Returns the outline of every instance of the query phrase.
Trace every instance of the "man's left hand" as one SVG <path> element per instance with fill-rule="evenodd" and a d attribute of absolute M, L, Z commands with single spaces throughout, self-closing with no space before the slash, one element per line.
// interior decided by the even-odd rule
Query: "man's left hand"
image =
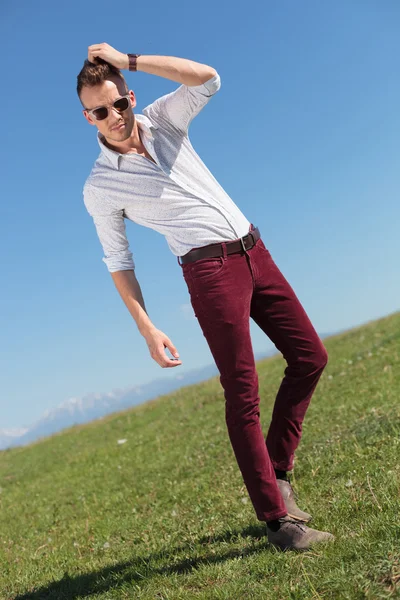
<path fill-rule="evenodd" d="M 88 47 L 88 58 L 89 62 L 96 64 L 96 58 L 100 58 L 109 63 L 115 67 L 119 69 L 129 69 L 129 59 L 127 54 L 122 53 L 118 51 L 107 43 L 101 43 L 99 44 L 95 44 Z"/>

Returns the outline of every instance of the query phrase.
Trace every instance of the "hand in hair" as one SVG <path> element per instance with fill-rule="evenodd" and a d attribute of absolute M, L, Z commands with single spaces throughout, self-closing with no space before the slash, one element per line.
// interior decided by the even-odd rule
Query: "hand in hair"
<path fill-rule="evenodd" d="M 104 61 L 110 64 L 119 69 L 129 69 L 129 59 L 127 54 L 122 53 L 118 51 L 107 43 L 103 43 L 99 44 L 95 44 L 88 47 L 88 61 L 95 64 Z M 96 59 L 102 59 L 99 61 Z"/>

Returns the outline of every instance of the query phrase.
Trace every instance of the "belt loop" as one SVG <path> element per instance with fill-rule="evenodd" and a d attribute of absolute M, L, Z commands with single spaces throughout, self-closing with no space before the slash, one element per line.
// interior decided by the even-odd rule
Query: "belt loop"
<path fill-rule="evenodd" d="M 182 267 L 182 263 L 180 261 L 180 256 L 177 256 L 177 260 L 179 265 Z"/>
<path fill-rule="evenodd" d="M 226 242 L 222 242 L 221 244 L 223 253 L 223 259 L 226 260 L 227 260 L 227 255 Z"/>

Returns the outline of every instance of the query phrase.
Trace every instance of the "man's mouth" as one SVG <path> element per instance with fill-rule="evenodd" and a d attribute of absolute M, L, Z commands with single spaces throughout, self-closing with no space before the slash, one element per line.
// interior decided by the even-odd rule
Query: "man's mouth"
<path fill-rule="evenodd" d="M 125 125 L 125 123 L 121 123 L 111 129 L 112 131 L 116 131 L 123 128 Z"/>

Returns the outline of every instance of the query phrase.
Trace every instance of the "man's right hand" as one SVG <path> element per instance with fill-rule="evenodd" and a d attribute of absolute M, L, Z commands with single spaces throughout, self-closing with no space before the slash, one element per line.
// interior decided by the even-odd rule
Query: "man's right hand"
<path fill-rule="evenodd" d="M 168 357 L 165 352 L 165 348 L 168 348 L 174 357 L 179 358 L 179 353 L 168 337 L 161 331 L 154 327 L 147 314 L 143 297 L 140 286 L 133 269 L 129 269 L 114 272 L 110 272 L 116 287 L 128 309 L 135 321 L 141 334 L 145 339 L 149 348 L 152 357 L 162 368 L 179 366 L 183 363 L 179 360 L 173 360 Z"/>
<path fill-rule="evenodd" d="M 161 331 L 156 328 L 144 336 L 150 352 L 151 356 L 161 367 L 165 368 L 178 366 L 182 364 L 182 361 L 170 359 L 165 352 L 165 348 L 168 348 L 174 357 L 179 358 L 179 353 L 168 337 Z"/>

